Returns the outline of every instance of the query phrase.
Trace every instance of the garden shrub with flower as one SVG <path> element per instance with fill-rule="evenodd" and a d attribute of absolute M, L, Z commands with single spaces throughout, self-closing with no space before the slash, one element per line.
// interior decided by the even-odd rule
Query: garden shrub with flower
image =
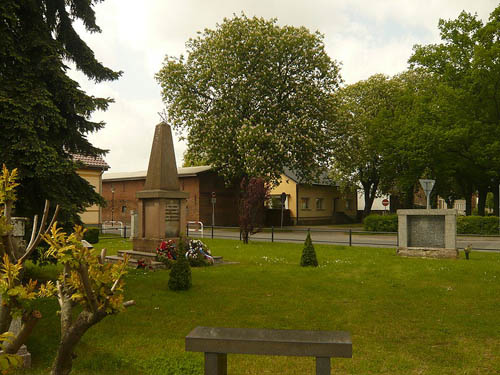
<path fill-rule="evenodd" d="M 189 262 L 192 267 L 209 266 L 214 264 L 214 260 L 208 247 L 208 246 L 199 240 L 188 240 L 188 248 L 186 254 L 187 259 L 188 258 Z"/>
<path fill-rule="evenodd" d="M 175 241 L 171 240 L 166 241 L 162 241 L 156 250 L 156 259 L 164 264 L 168 270 L 171 268 L 173 263 L 177 258 L 177 253 Z"/>

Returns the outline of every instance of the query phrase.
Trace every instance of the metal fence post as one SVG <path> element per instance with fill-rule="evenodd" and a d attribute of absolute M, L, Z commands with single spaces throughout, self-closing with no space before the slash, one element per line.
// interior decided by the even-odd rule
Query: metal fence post
<path fill-rule="evenodd" d="M 189 223 L 186 223 L 186 237 L 189 237 Z"/>
<path fill-rule="evenodd" d="M 214 227 L 212 224 L 211 229 L 211 237 L 213 240 L 214 236 Z"/>
<path fill-rule="evenodd" d="M 127 227 L 128 226 L 124 225 L 123 238 L 127 238 Z"/>
<path fill-rule="evenodd" d="M 272 229 L 271 235 L 272 233 L 271 238 L 271 242 L 274 242 L 274 227 L 273 225 L 271 229 Z"/>
<path fill-rule="evenodd" d="M 352 230 L 350 227 L 349 232 L 349 246 L 352 246 Z"/>

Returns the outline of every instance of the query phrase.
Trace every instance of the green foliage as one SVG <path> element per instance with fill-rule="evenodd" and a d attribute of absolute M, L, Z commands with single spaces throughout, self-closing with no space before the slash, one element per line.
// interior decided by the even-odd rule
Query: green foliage
<path fill-rule="evenodd" d="M 417 67 L 432 75 L 435 81 L 432 98 L 428 103 L 426 114 L 422 116 L 421 126 L 433 141 L 432 156 L 429 167 L 437 178 L 438 190 L 442 180 L 447 183 L 443 192 L 439 192 L 441 196 L 448 197 L 447 191 L 469 199 L 476 189 L 486 194 L 489 186 L 498 186 L 500 165 L 500 129 L 498 125 L 500 118 L 500 87 L 498 83 L 500 79 L 500 49 L 498 45 L 498 31 L 500 27 L 500 6 L 490 14 L 489 22 L 483 23 L 478 16 L 462 11 L 456 19 L 438 21 L 442 43 L 414 47 L 414 52 L 409 61 L 412 66 Z M 470 215 L 471 204 L 467 204 L 466 212 Z"/>
<path fill-rule="evenodd" d="M 101 263 L 98 252 L 94 249 L 85 248 L 81 242 L 85 229 L 76 225 L 74 232 L 68 236 L 54 223 L 49 234 L 45 235 L 44 239 L 50 246 L 46 253 L 46 257 L 54 257 L 66 268 L 59 278 L 59 282 L 65 286 L 66 292 L 71 291 L 68 297 L 73 302 L 79 304 L 88 310 L 93 311 L 96 307 L 107 314 L 113 314 L 124 310 L 123 303 L 123 290 L 124 282 L 121 277 L 127 273 L 126 269 L 128 258 L 124 257 L 126 261 L 115 264 Z M 88 279 L 87 286 L 82 280 Z"/>
<path fill-rule="evenodd" d="M 301 258 L 300 264 L 302 267 L 309 266 L 317 267 L 318 263 L 315 250 L 311 240 L 310 233 L 308 232 L 304 245 L 304 246 Z"/>
<path fill-rule="evenodd" d="M 363 219 L 364 230 L 368 231 L 381 232 L 398 232 L 398 217 L 396 214 L 384 215 L 372 214 Z"/>
<path fill-rule="evenodd" d="M 174 129 L 187 133 L 189 164 L 201 162 L 214 166 L 228 183 L 240 182 L 244 176 L 255 177 L 264 177 L 277 182 L 285 167 L 291 168 L 302 180 L 309 181 L 323 172 L 319 167 L 328 165 L 332 137 L 330 124 L 335 121 L 335 99 L 332 93 L 338 88 L 341 81 L 338 64 L 325 53 L 322 34 L 312 33 L 304 27 L 279 26 L 276 19 L 250 18 L 242 15 L 226 19 L 213 30 L 207 29 L 186 43 L 187 57 L 176 58 L 167 56 L 162 68 L 156 77 L 162 88 L 163 99 Z"/>
<path fill-rule="evenodd" d="M 100 233 L 99 228 L 95 228 L 91 227 L 92 228 L 87 228 L 87 229 L 84 235 L 83 239 L 87 241 L 91 244 L 95 244 L 99 242 L 99 235 Z"/>
<path fill-rule="evenodd" d="M 481 216 L 459 216 L 457 219 L 457 233 L 462 234 L 487 234 L 485 235 L 499 234 L 499 218 L 494 216 L 489 216 L 485 217 Z"/>
<path fill-rule="evenodd" d="M 4 342 L 9 342 L 15 336 L 10 332 L 7 332 L 0 334 L 0 350 L 2 350 L 2 353 L 0 353 L 0 373 L 4 374 L 8 374 L 16 368 L 19 368 L 22 364 L 23 361 L 21 357 L 15 354 L 8 354 L 4 352 L 5 346 Z"/>
<path fill-rule="evenodd" d="M 168 283 L 168 288 L 175 291 L 180 290 L 187 290 L 191 288 L 192 282 L 192 278 L 190 266 L 189 262 L 186 257 L 186 249 L 185 240 L 182 238 L 180 238 L 178 244 L 177 255 L 177 259 L 172 266 Z"/>
<path fill-rule="evenodd" d="M 32 1 L 2 0 L 0 8 L 0 121 L 2 128 L 0 135 L 0 160 L 12 169 L 15 165 L 19 171 L 21 186 L 18 191 L 17 215 L 30 217 L 42 211 L 44 199 L 59 203 L 62 210 L 59 219 L 78 221 L 77 212 L 82 212 L 88 205 L 104 202 L 90 184 L 76 174 L 76 166 L 70 154 L 76 153 L 94 156 L 102 155 L 107 151 L 92 146 L 88 139 L 88 135 L 104 127 L 104 123 L 90 120 L 93 111 L 106 109 L 112 100 L 108 98 L 97 98 L 86 94 L 67 74 L 68 62 L 74 63 L 77 69 L 96 82 L 117 79 L 120 74 L 105 67 L 97 60 L 88 45 L 82 40 L 73 26 L 78 20 L 89 32 L 100 32 L 93 9 L 96 1 L 52 1 L 46 0 Z"/>

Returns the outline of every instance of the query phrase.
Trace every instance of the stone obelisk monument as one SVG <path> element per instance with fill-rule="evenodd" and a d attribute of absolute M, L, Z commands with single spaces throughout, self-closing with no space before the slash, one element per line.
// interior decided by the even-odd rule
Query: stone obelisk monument
<path fill-rule="evenodd" d="M 136 193 L 138 200 L 138 230 L 137 237 L 133 239 L 133 249 L 137 251 L 154 252 L 162 239 L 170 239 L 185 235 L 186 221 L 186 204 L 189 193 L 181 192 L 177 171 L 172 135 L 170 126 L 163 122 L 156 126 L 144 189 Z"/>

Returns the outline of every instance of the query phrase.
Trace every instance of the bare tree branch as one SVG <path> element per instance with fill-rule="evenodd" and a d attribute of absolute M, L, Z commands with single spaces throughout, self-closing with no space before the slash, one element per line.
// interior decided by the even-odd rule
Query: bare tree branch
<path fill-rule="evenodd" d="M 91 309 L 94 313 L 98 311 L 97 304 L 97 300 L 91 287 L 91 285 L 86 264 L 81 263 L 83 264 L 80 264 L 79 274 L 83 285 L 88 302 L 91 308 Z"/>

